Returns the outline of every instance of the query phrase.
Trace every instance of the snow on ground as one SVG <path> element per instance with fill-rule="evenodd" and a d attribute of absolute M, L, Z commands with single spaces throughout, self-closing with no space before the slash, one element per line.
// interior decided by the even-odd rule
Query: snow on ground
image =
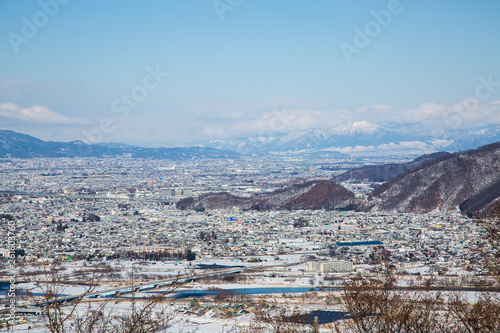
<path fill-rule="evenodd" d="M 415 268 L 409 268 L 405 270 L 407 273 L 412 274 L 416 274 L 420 273 L 420 275 L 429 275 L 430 273 L 430 268 L 428 267 L 419 267 Z"/>
<path fill-rule="evenodd" d="M 121 281 L 110 281 L 102 284 L 95 290 L 103 290 L 119 284 L 128 284 L 131 278 L 135 276 L 148 275 L 150 279 L 163 279 L 180 275 L 202 274 L 205 270 L 196 268 L 198 264 L 229 266 L 243 266 L 247 268 L 261 268 L 254 272 L 248 270 L 238 275 L 234 281 L 223 281 L 219 279 L 203 279 L 182 285 L 177 291 L 230 289 L 253 288 L 290 288 L 318 286 L 334 286 L 342 280 L 324 281 L 324 275 L 308 271 L 308 264 L 301 261 L 302 253 L 293 255 L 236 257 L 232 258 L 206 257 L 189 262 L 185 261 L 169 261 L 161 262 L 120 260 L 110 261 L 110 265 L 120 271 Z M 172 311 L 176 311 L 176 315 L 166 332 L 227 332 L 235 325 L 246 326 L 253 317 L 253 313 L 227 318 L 219 318 L 214 315 L 212 310 L 200 316 L 188 312 L 187 299 L 185 303 L 174 301 L 169 306 Z M 118 313 L 126 313 L 130 305 L 131 294 L 124 294 L 121 299 L 113 299 L 107 305 L 111 311 Z M 35 333 L 47 332 L 39 322 L 40 318 L 36 318 L 27 324 L 15 326 L 15 332 L 27 332 L 30 325 L 29 332 Z M 75 271 L 92 269 L 92 265 L 81 261 L 67 263 L 61 267 L 65 269 L 62 273 L 71 276 Z M 62 290 L 61 294 L 79 294 L 88 289 L 85 285 L 68 284 L 61 286 Z M 421 275 L 423 279 L 419 279 L 418 283 L 423 283 L 431 273 L 428 267 L 406 269 L 407 273 Z M 42 291 L 37 281 L 23 283 L 18 286 L 37 294 Z M 412 280 L 416 285 L 415 276 L 398 277 L 397 284 L 403 286 L 410 286 Z M 146 292 L 135 293 L 134 297 L 138 299 L 156 294 L 166 289 L 159 289 Z M 478 299 L 478 292 L 469 291 L 462 294 L 465 299 L 474 302 Z M 294 300 L 281 298 L 275 294 L 257 296 L 275 298 L 279 302 L 295 302 Z M 448 273 L 462 276 L 467 273 L 458 268 L 451 268 Z M 306 305 L 306 311 L 321 308 L 326 304 Z M 78 306 L 78 313 L 83 314 L 88 310 L 88 306 L 83 304 Z M 350 275 L 349 274 L 335 274 L 339 277 Z M 360 268 L 370 269 L 370 265 L 363 268 L 361 264 Z"/>
<path fill-rule="evenodd" d="M 61 295 L 71 295 L 80 294 L 86 292 L 90 286 L 84 285 L 58 284 L 60 285 L 50 285 L 51 290 L 57 291 Z M 45 292 L 46 288 L 42 282 L 30 282 L 26 283 L 18 283 L 17 288 L 25 291 L 30 292 L 36 295 Z M 101 285 L 99 286 L 93 287 L 94 291 L 104 290 L 110 287 L 105 285 Z"/>
<path fill-rule="evenodd" d="M 212 332 L 210 333 L 228 332 L 231 328 L 236 327 L 247 326 L 249 322 L 253 319 L 254 315 L 245 315 L 232 318 L 224 319 L 223 318 L 187 316 L 180 316 L 173 321 L 172 326 L 167 329 L 166 332 Z"/>

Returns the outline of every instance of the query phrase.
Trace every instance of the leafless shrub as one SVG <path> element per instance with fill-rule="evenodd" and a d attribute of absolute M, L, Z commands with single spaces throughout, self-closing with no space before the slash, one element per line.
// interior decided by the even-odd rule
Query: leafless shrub
<path fill-rule="evenodd" d="M 256 312 L 255 319 L 251 322 L 249 327 L 241 332 L 256 333 L 262 333 L 266 332 L 279 333 L 303 333 L 310 332 L 310 325 L 306 325 L 305 320 L 305 314 L 296 308 L 290 309 L 273 301 L 271 304 L 261 303 L 258 311 Z"/>
<path fill-rule="evenodd" d="M 396 289 L 391 276 L 381 283 L 377 281 L 369 281 L 358 277 L 346 283 L 341 301 L 351 320 L 336 324 L 337 332 L 355 332 L 359 333 L 374 332 L 446 332 L 450 326 L 450 315 L 445 309 L 442 294 L 438 292 L 432 293 L 428 290 L 416 291 L 404 291 Z"/>
<path fill-rule="evenodd" d="M 62 296 L 66 287 L 63 275 L 64 270 L 51 267 L 44 267 L 44 281 L 37 284 L 41 291 L 41 296 L 37 296 L 29 290 L 27 292 L 34 305 L 41 309 L 47 331 L 53 333 L 102 333 L 106 332 L 129 333 L 144 333 L 155 332 L 166 327 L 172 318 L 172 314 L 167 311 L 167 307 L 163 304 L 164 296 L 174 291 L 178 284 L 175 280 L 172 286 L 156 296 L 150 297 L 144 300 L 137 300 L 134 296 L 130 301 L 130 308 L 122 314 L 115 313 L 111 307 L 110 299 L 102 300 L 93 308 L 90 302 L 86 311 L 81 314 L 77 314 L 77 307 L 83 304 L 85 298 L 94 292 L 105 274 L 109 273 L 108 269 L 96 266 L 91 272 L 87 271 L 89 283 L 84 292 L 73 299 L 68 299 Z"/>
<path fill-rule="evenodd" d="M 479 333 L 486 332 L 500 332 L 500 301 L 499 296 L 493 293 L 484 291 L 478 291 L 476 295 L 479 299 L 472 301 L 470 300 L 465 293 L 461 292 L 454 293 L 450 299 L 448 306 L 450 313 L 457 319 L 456 332 L 475 332 Z"/>
<path fill-rule="evenodd" d="M 488 251 L 483 251 L 483 256 L 487 269 L 496 280 L 500 282 L 500 201 L 491 207 L 489 211 L 478 216 L 477 221 L 478 226 L 482 228 L 484 232 L 484 239 L 489 245 Z"/>

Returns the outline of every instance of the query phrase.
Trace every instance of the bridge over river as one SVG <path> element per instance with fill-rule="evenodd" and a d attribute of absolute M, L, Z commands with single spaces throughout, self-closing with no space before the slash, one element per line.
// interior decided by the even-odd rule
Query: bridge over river
<path fill-rule="evenodd" d="M 171 286 L 175 284 L 183 284 L 205 277 L 226 274 L 236 274 L 243 271 L 240 269 L 228 268 L 230 269 L 222 269 L 214 271 L 205 272 L 201 274 L 187 275 L 178 276 L 160 280 L 112 288 L 96 291 L 60 297 L 56 297 L 48 301 L 34 302 L 23 304 L 22 307 L 44 306 L 48 304 L 69 302 L 81 298 L 97 298 L 118 297 L 121 295 L 130 293 L 139 292 Z M 11 310 L 7 308 L 8 309 L 1 309 L 0 313 L 5 313 Z"/>

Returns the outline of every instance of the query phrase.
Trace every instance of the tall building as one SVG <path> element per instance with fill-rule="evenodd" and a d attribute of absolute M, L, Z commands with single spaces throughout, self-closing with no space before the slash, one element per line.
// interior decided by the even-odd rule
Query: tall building
<path fill-rule="evenodd" d="M 174 189 L 161 189 L 160 191 L 160 195 L 164 195 L 167 196 L 172 197 L 176 195 L 176 190 Z"/>
<path fill-rule="evenodd" d="M 348 272 L 353 270 L 353 263 L 350 261 L 332 261 L 322 262 L 312 261 L 314 262 L 309 262 L 309 271 L 322 272 Z"/>
<path fill-rule="evenodd" d="M 192 189 L 183 189 L 182 192 L 181 192 L 183 196 L 191 196 L 193 194 Z"/>

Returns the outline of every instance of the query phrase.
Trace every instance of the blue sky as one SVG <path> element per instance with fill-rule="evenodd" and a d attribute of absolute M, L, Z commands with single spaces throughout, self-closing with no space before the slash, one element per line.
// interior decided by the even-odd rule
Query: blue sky
<path fill-rule="evenodd" d="M 168 145 L 258 134 L 264 129 L 278 133 L 311 128 L 329 128 L 339 124 L 362 120 L 378 123 L 393 121 L 422 123 L 434 126 L 448 126 L 447 118 L 458 115 L 461 120 L 455 127 L 476 126 L 500 122 L 500 34 L 500 1 L 421 0 L 379 1 L 325 0 L 302 1 L 296 0 L 101 1 L 55 0 L 26 1 L 0 0 L 0 128 L 15 130 L 49 140 L 65 141 L 82 139 L 88 142 L 115 141 L 146 145 Z M 346 56 L 341 45 L 355 48 L 356 52 Z M 131 105 L 126 103 L 121 96 L 133 94 Z M 150 72 L 162 72 L 156 81 Z"/>

